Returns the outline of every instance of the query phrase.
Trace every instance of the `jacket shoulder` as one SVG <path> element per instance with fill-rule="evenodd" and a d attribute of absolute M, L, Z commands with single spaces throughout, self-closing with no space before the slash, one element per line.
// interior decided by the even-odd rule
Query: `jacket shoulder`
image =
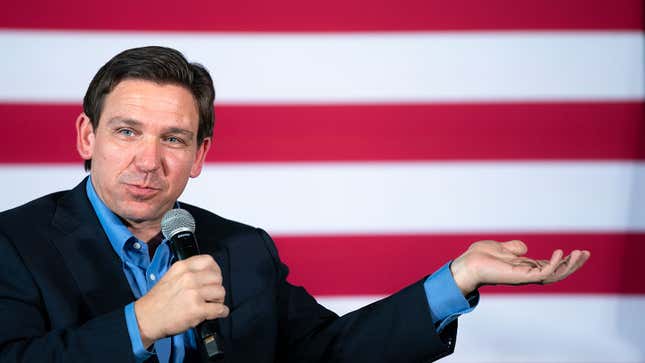
<path fill-rule="evenodd" d="M 180 202 L 180 207 L 188 211 L 195 219 L 197 233 L 216 237 L 219 239 L 225 239 L 228 237 L 251 233 L 256 236 L 259 236 L 258 232 L 258 228 L 242 223 L 227 219 L 209 211 L 186 203 Z"/>
<path fill-rule="evenodd" d="M 58 191 L 33 200 L 22 205 L 2 212 L 0 212 L 0 230 L 14 229 L 27 226 L 29 230 L 37 226 L 50 223 L 59 202 L 69 191 Z"/>

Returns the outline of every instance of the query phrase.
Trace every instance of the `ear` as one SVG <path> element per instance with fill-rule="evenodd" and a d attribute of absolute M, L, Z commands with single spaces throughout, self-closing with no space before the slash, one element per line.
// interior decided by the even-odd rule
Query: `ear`
<path fill-rule="evenodd" d="M 93 127 L 90 119 L 85 113 L 81 113 L 76 120 L 75 124 L 77 133 L 77 149 L 80 156 L 85 160 L 90 160 L 92 157 L 94 147 L 94 143 L 95 137 Z"/>
<path fill-rule="evenodd" d="M 212 143 L 212 138 L 208 137 L 203 140 L 202 144 L 198 147 L 196 156 L 195 160 L 191 169 L 190 177 L 195 178 L 200 175 L 205 159 L 206 155 L 210 148 Z"/>

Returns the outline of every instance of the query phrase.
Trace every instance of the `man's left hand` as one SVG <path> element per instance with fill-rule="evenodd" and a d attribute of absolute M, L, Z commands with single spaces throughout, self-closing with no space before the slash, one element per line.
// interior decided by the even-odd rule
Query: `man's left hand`
<path fill-rule="evenodd" d="M 585 250 L 573 250 L 570 255 L 563 257 L 563 251 L 558 249 L 553 252 L 550 260 L 536 260 L 524 256 L 527 252 L 527 247 L 522 241 L 514 240 L 509 242 L 481 241 L 473 243 L 466 252 L 453 261 L 450 268 L 456 282 L 461 291 L 465 295 L 484 285 L 506 284 L 511 285 L 534 284 L 547 284 L 562 280 L 584 265 L 590 256 L 590 252 Z"/>

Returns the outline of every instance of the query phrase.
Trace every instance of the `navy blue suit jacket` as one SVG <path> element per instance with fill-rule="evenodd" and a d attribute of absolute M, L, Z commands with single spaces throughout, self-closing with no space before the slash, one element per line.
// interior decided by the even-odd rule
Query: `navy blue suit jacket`
<path fill-rule="evenodd" d="M 113 250 L 86 196 L 84 181 L 71 191 L 54 193 L 0 214 L 0 362 L 130 362 L 134 359 L 122 308 L 135 299 L 123 272 L 120 259 Z M 196 219 L 196 236 L 202 252 L 212 255 L 221 268 L 226 292 L 226 303 L 231 312 L 229 317 L 218 321 L 228 362 L 425 362 L 435 360 L 451 353 L 454 349 L 456 322 L 447 327 L 440 336 L 434 332 L 422 280 L 385 299 L 341 317 L 319 305 L 303 288 L 291 285 L 286 280 L 288 269 L 280 260 L 274 243 L 264 231 L 225 219 L 204 210 L 181 203 Z M 196 355 L 189 356 L 186 361 L 200 361 Z"/>

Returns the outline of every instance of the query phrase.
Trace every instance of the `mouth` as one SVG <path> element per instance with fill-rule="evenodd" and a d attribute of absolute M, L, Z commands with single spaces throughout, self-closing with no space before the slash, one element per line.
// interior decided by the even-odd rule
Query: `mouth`
<path fill-rule="evenodd" d="M 142 199 L 148 198 L 153 196 L 159 192 L 161 188 L 150 186 L 131 184 L 124 184 L 126 188 L 134 197 Z"/>

